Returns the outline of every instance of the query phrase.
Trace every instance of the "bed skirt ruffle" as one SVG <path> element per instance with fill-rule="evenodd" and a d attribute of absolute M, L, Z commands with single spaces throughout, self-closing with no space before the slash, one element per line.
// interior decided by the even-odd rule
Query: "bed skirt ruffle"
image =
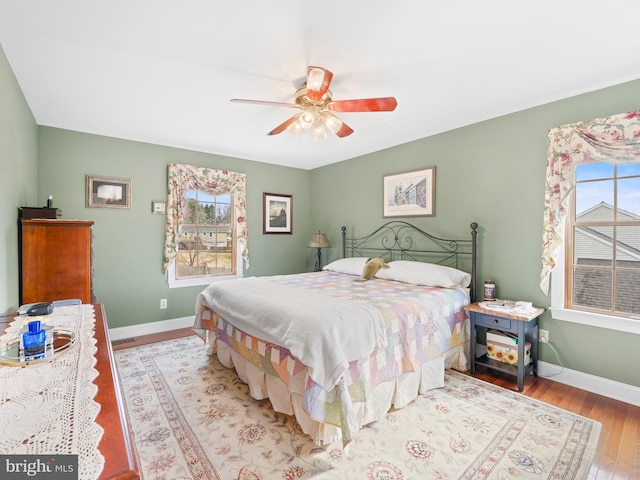
<path fill-rule="evenodd" d="M 235 369 L 240 379 L 248 385 L 252 397 L 258 400 L 269 399 L 275 411 L 295 417 L 302 431 L 310 437 L 317 445 L 324 445 L 336 442 L 345 442 L 345 434 L 340 426 L 312 417 L 305 407 L 304 395 L 296 392 L 279 377 L 267 373 L 222 341 L 216 338 L 215 332 L 208 330 L 198 332 L 205 341 L 209 354 L 214 354 L 225 367 Z M 416 371 L 404 373 L 391 380 L 379 384 L 367 391 L 366 400 L 349 402 L 350 429 L 356 432 L 364 426 L 385 416 L 391 408 L 402 408 L 421 395 L 432 389 L 444 387 L 444 371 L 448 368 L 464 371 L 468 370 L 469 360 L 467 355 L 468 349 L 468 340 L 462 344 L 452 348 L 441 355 L 425 363 Z M 347 438 L 351 438 L 354 434 L 348 433 Z"/>

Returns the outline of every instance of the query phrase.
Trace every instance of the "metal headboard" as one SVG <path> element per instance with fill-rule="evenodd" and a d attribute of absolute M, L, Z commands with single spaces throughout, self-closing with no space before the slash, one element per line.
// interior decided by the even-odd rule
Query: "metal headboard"
<path fill-rule="evenodd" d="M 387 261 L 400 260 L 412 260 L 444 265 L 466 271 L 471 274 L 470 294 L 472 302 L 476 300 L 477 278 L 477 232 L 478 224 L 474 222 L 470 224 L 471 232 L 470 238 L 464 239 L 443 239 L 430 234 L 410 223 L 403 221 L 390 221 L 366 236 L 354 238 L 347 238 L 346 233 L 347 227 L 342 226 L 342 258 L 353 257 L 383 258 Z"/>

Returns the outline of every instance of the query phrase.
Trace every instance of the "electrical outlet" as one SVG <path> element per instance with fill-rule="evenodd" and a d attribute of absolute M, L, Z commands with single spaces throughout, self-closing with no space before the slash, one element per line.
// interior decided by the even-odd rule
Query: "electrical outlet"
<path fill-rule="evenodd" d="M 548 330 L 540 329 L 539 332 L 539 339 L 540 343 L 549 343 L 549 332 Z"/>
<path fill-rule="evenodd" d="M 160 299 L 160 309 L 167 309 L 168 306 L 167 299 Z"/>

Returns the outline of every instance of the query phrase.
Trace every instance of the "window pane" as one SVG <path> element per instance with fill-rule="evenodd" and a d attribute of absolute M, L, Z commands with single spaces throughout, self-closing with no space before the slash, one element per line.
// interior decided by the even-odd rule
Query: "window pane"
<path fill-rule="evenodd" d="M 183 222 L 189 224 L 196 224 L 196 214 L 197 210 L 195 207 L 195 199 L 187 199 L 183 204 L 181 209 L 183 216 Z"/>
<path fill-rule="evenodd" d="M 576 220 L 580 222 L 607 221 L 613 221 L 614 189 L 614 184 L 613 180 L 608 180 L 604 181 L 596 181 L 576 184 Z"/>
<path fill-rule="evenodd" d="M 612 269 L 603 268 L 575 267 L 573 274 L 573 281 L 572 304 L 576 306 L 605 310 L 610 311 L 612 307 L 611 303 Z"/>
<path fill-rule="evenodd" d="M 181 239 L 178 246 L 177 265 L 176 275 L 178 279 L 191 277 L 225 275 L 235 274 L 233 245 L 232 208 L 232 198 L 229 194 L 217 195 L 208 194 L 195 190 L 190 190 L 187 194 L 187 199 L 182 206 L 184 217 Z"/>
<path fill-rule="evenodd" d="M 613 255 L 613 246 L 612 241 L 613 227 L 607 226 L 598 226 L 594 227 L 574 227 L 574 265 L 590 265 L 608 267 L 612 267 Z"/>
<path fill-rule="evenodd" d="M 199 191 L 197 191 L 197 197 L 200 202 L 205 203 L 214 203 L 218 197 L 218 196 Z M 189 193 L 190 195 L 192 191 L 193 192 L 196 193 L 196 191 L 192 189 Z"/>
<path fill-rule="evenodd" d="M 623 176 L 640 175 L 640 163 L 634 163 L 632 164 L 618 164 L 617 169 L 618 176 Z"/>
<path fill-rule="evenodd" d="M 209 275 L 227 275 L 233 273 L 233 252 L 231 241 L 232 232 L 228 229 L 213 229 L 201 228 L 197 236 L 193 234 L 183 235 L 184 241 L 180 241 L 177 260 L 177 274 L 178 278 Z"/>
<path fill-rule="evenodd" d="M 636 177 L 618 180 L 618 189 L 617 193 L 618 197 L 618 216 L 617 221 L 640 220 L 640 177 Z"/>
<path fill-rule="evenodd" d="M 575 175 L 576 182 L 587 180 L 606 178 L 612 178 L 614 175 L 614 164 L 610 163 L 592 163 L 594 164 L 580 165 L 576 166 Z"/>
<path fill-rule="evenodd" d="M 640 269 L 640 226 L 620 226 L 616 228 L 616 267 Z"/>
<path fill-rule="evenodd" d="M 640 269 L 628 270 L 624 269 L 616 270 L 616 284 L 615 311 L 630 314 L 640 314 Z"/>
<path fill-rule="evenodd" d="M 569 307 L 585 308 L 615 315 L 640 314 L 640 163 L 616 165 L 601 163 L 579 166 L 576 170 L 575 198 L 576 204 L 571 227 L 573 234 L 572 253 L 568 258 L 572 276 Z M 619 225 L 624 222 L 632 225 Z"/>

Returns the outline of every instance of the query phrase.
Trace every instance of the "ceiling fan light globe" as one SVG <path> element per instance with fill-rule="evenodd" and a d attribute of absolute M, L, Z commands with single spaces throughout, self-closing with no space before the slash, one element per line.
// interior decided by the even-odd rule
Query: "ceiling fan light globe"
<path fill-rule="evenodd" d="M 310 68 L 307 77 L 307 88 L 314 91 L 320 90 L 322 86 L 324 79 L 325 73 L 323 69 L 317 68 Z"/>
<path fill-rule="evenodd" d="M 301 128 L 306 129 L 308 129 L 312 127 L 314 123 L 314 116 L 312 112 L 306 111 L 301 114 L 298 119 L 298 122 Z"/>
<path fill-rule="evenodd" d="M 332 114 L 328 112 L 322 112 L 321 117 L 322 121 L 327 128 L 334 134 L 338 132 L 342 126 L 342 122 L 339 118 Z"/>
<path fill-rule="evenodd" d="M 298 137 L 302 129 L 299 122 L 297 121 L 293 123 L 286 129 L 295 137 Z"/>
<path fill-rule="evenodd" d="M 327 137 L 326 131 L 321 123 L 317 123 L 314 128 L 313 132 L 314 136 L 314 140 L 317 142 L 321 142 L 325 140 Z"/>

